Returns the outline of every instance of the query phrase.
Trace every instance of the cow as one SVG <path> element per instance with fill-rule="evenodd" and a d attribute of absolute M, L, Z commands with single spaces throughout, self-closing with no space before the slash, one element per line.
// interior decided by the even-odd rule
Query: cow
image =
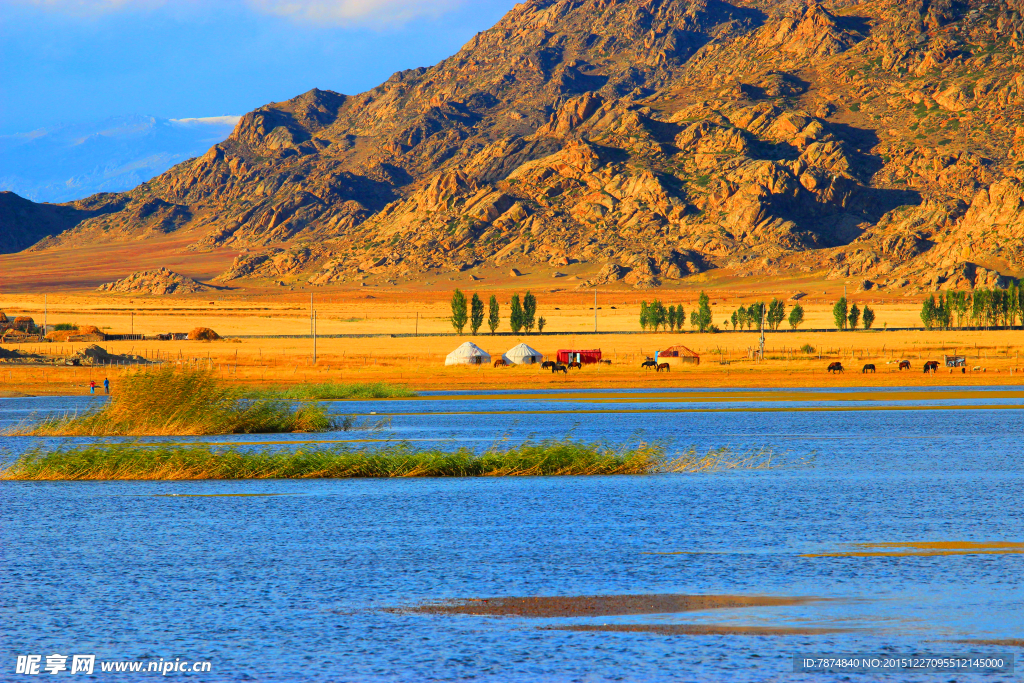
<path fill-rule="evenodd" d="M 844 373 L 844 369 L 841 362 L 833 362 L 828 366 L 827 371 L 830 373 Z"/>
<path fill-rule="evenodd" d="M 558 372 L 562 372 L 563 374 L 567 374 L 567 366 L 560 363 L 556 363 L 551 366 L 551 370 L 552 374 Z"/>
<path fill-rule="evenodd" d="M 647 358 L 640 366 L 645 369 L 656 368 L 657 364 L 653 359 Z"/>
<path fill-rule="evenodd" d="M 665 369 L 666 373 L 670 371 L 670 365 L 667 363 L 661 363 L 656 366 L 656 372 L 660 372 Z"/>
<path fill-rule="evenodd" d="M 939 366 L 939 361 L 929 361 L 924 364 L 923 373 L 936 373 Z"/>
<path fill-rule="evenodd" d="M 876 368 L 874 364 L 865 364 L 862 370 L 862 374 L 867 373 L 869 372 L 874 373 L 876 372 Z"/>
<path fill-rule="evenodd" d="M 900 371 L 905 370 L 911 370 L 911 364 L 909 360 L 900 360 L 898 368 Z"/>

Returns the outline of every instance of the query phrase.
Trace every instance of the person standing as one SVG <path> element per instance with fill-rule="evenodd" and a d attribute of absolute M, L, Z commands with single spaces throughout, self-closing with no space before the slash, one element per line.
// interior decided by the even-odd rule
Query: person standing
<path fill-rule="evenodd" d="M 109 395 L 110 391 L 110 385 L 109 378 L 105 378 L 103 382 L 104 389 L 106 394 Z"/>
<path fill-rule="evenodd" d="M 95 394 L 96 384 L 95 380 L 91 380 L 90 383 L 90 394 Z"/>

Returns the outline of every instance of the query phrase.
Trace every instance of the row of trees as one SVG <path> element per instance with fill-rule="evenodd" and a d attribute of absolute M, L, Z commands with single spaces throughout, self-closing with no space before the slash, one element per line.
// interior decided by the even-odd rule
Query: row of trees
<path fill-rule="evenodd" d="M 991 326 L 1016 326 L 1018 319 L 1024 319 L 1024 290 L 1018 282 L 1013 282 L 1005 289 L 993 289 L 977 288 L 973 292 L 959 291 L 951 291 L 937 298 L 933 294 L 924 300 L 920 316 L 926 329 L 958 327 L 970 326 L 974 327 Z"/>
<path fill-rule="evenodd" d="M 453 327 L 460 335 L 468 323 L 473 334 L 476 335 L 485 322 L 484 303 L 478 294 L 474 293 L 468 307 L 465 294 L 456 288 L 451 299 L 451 314 L 450 321 Z M 512 296 L 510 303 L 509 325 L 513 333 L 518 334 L 524 330 L 528 335 L 536 327 L 539 333 L 543 333 L 546 322 L 544 317 L 536 317 L 537 298 L 528 290 L 521 299 L 518 293 Z M 500 305 L 493 294 L 489 299 L 486 321 L 491 334 L 495 333 L 500 325 Z"/>
<path fill-rule="evenodd" d="M 659 299 L 649 303 L 645 299 L 641 304 L 639 323 L 642 330 L 656 331 L 661 328 L 667 331 L 681 331 L 686 323 L 686 313 L 682 304 L 665 306 Z M 699 298 L 697 310 L 691 312 L 689 321 L 691 326 L 701 332 L 718 331 L 717 327 L 712 324 L 712 316 L 709 297 L 702 291 Z"/>
<path fill-rule="evenodd" d="M 875 321 L 876 317 L 874 311 L 865 305 L 862 311 L 855 303 L 851 307 L 846 298 L 842 297 L 833 307 L 833 318 L 837 329 L 844 330 L 848 329 L 853 330 L 857 329 L 858 323 L 862 324 L 864 329 L 871 329 Z"/>
<path fill-rule="evenodd" d="M 649 303 L 645 299 L 641 302 L 640 317 L 640 325 L 642 330 L 658 331 L 659 327 L 669 331 L 681 330 L 686 322 L 684 309 L 682 304 L 665 306 L 659 299 Z"/>
<path fill-rule="evenodd" d="M 761 330 L 762 326 L 766 324 L 770 330 L 777 330 L 786 318 L 786 304 L 780 299 L 774 298 L 767 306 L 762 302 L 753 303 L 747 307 L 740 306 L 732 315 L 729 321 L 734 329 L 752 329 Z M 798 303 L 789 314 L 789 324 L 795 330 L 804 320 L 804 311 Z"/>

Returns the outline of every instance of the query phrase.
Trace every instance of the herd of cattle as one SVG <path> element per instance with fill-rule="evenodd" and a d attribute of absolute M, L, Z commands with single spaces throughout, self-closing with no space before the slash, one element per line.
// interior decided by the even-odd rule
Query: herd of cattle
<path fill-rule="evenodd" d="M 936 373 L 940 365 L 939 361 L 926 361 L 923 366 L 923 373 Z M 846 372 L 842 363 L 837 361 L 829 364 L 826 372 L 837 374 Z M 911 370 L 911 364 L 909 360 L 900 360 L 898 366 L 899 371 Z M 862 373 L 876 373 L 876 366 L 873 364 L 865 364 L 862 369 Z M 961 372 L 966 374 L 966 367 L 961 367 Z M 974 371 L 984 371 L 979 367 L 975 367 Z"/>
<path fill-rule="evenodd" d="M 553 361 L 546 361 L 541 364 L 542 369 L 549 369 L 553 374 L 560 372 L 567 374 L 570 369 L 582 369 L 583 364 L 574 360 L 566 364 Z M 669 373 L 671 369 L 669 363 L 658 363 L 652 359 L 648 358 L 640 364 L 643 369 L 653 369 L 657 372 L 665 371 Z M 845 373 L 845 369 L 841 362 L 835 361 L 828 365 L 827 372 L 833 374 Z M 936 373 L 940 365 L 939 361 L 926 361 L 923 366 L 923 373 Z M 909 360 L 900 360 L 897 367 L 901 371 L 911 369 L 911 364 Z M 870 363 L 863 366 L 862 373 L 876 373 L 876 366 Z M 507 367 L 512 365 L 503 359 L 499 359 L 493 362 L 494 367 Z M 601 364 L 610 365 L 612 361 L 603 359 L 597 362 Z M 973 371 L 985 371 L 979 367 L 974 367 Z M 961 372 L 966 373 L 966 367 L 961 367 Z"/>

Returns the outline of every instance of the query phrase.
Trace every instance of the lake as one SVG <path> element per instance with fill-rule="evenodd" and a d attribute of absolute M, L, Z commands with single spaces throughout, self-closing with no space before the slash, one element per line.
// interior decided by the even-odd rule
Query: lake
<path fill-rule="evenodd" d="M 95 654 L 98 661 L 209 661 L 209 673 L 167 674 L 202 681 L 841 681 L 849 674 L 793 673 L 793 656 L 859 653 L 1021 654 L 1024 635 L 1024 529 L 1022 456 L 1023 402 L 1006 390 L 934 393 L 814 390 L 776 392 L 596 391 L 427 395 L 415 400 L 330 403 L 331 411 L 379 424 L 377 430 L 315 435 L 217 437 L 203 440 L 243 443 L 365 439 L 457 444 L 482 449 L 495 442 L 564 437 L 620 443 L 660 440 L 672 448 L 773 450 L 778 468 L 701 474 L 622 477 L 157 482 L 0 482 L 0 680 L 34 680 L 13 673 L 19 655 Z M 660 595 L 785 597 L 779 601 L 654 612 L 485 615 L 439 610 L 420 607 L 445 600 L 540 596 Z M 51 411 L 82 410 L 101 398 L 0 399 L 0 428 Z M 898 672 L 859 680 L 961 680 L 965 675 Z M 6 437 L 5 459 L 37 444 L 64 441 Z M 154 674 L 100 673 L 95 680 L 145 680 Z M 969 676 L 986 680 L 1021 680 L 1019 673 Z M 1019 641 L 994 645 L 964 640 Z"/>

